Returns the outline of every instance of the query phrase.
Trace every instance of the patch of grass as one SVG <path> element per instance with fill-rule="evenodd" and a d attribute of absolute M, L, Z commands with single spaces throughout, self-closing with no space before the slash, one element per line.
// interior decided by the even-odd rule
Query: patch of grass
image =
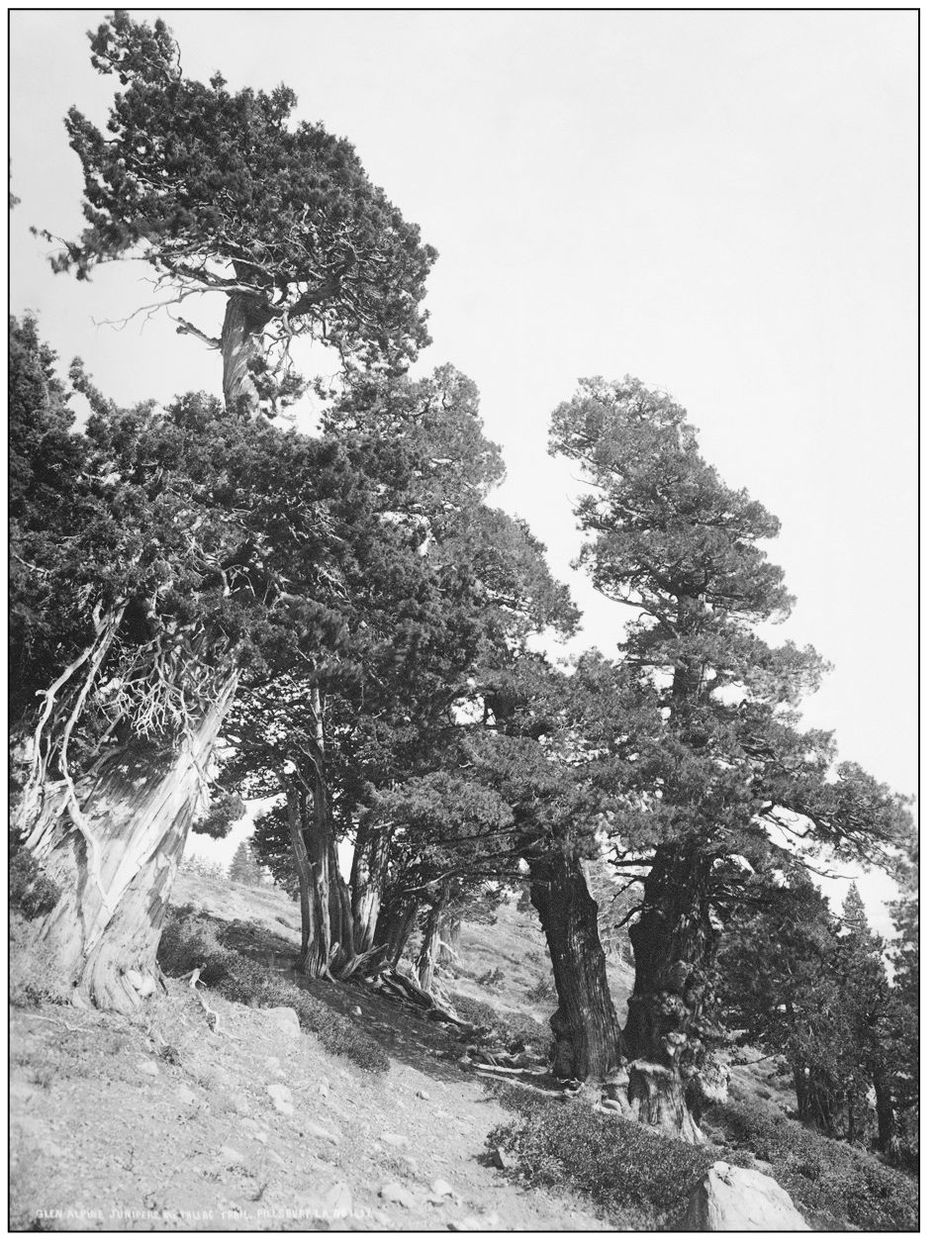
<path fill-rule="evenodd" d="M 68 987 L 60 970 L 50 952 L 36 942 L 28 921 L 18 914 L 12 912 L 10 926 L 9 967 L 9 1002 L 14 1007 L 25 1008 L 36 1007 L 45 1003 L 67 1003 L 69 996 Z"/>
<path fill-rule="evenodd" d="M 713 1150 L 676 1140 L 621 1118 L 599 1114 L 583 1103 L 562 1103 L 513 1088 L 500 1096 L 505 1107 L 513 1113 L 512 1121 L 491 1131 L 486 1144 L 493 1153 L 497 1147 L 515 1156 L 516 1167 L 511 1170 L 520 1181 L 587 1196 L 601 1213 L 611 1218 L 622 1228 L 661 1228 L 683 1210 L 694 1186 L 718 1156 Z"/>
<path fill-rule="evenodd" d="M 163 971 L 177 977 L 202 965 L 201 981 L 228 999 L 254 1007 L 290 1007 L 296 1011 L 302 1029 L 315 1035 L 328 1052 L 344 1056 L 367 1071 L 379 1073 L 390 1069 L 389 1057 L 380 1046 L 345 1017 L 304 990 L 227 945 L 225 927 L 211 919 L 184 912 L 174 912 L 166 923 L 160 945 L 158 956 Z"/>
<path fill-rule="evenodd" d="M 528 1002 L 538 1004 L 548 1003 L 556 1000 L 556 989 L 553 981 L 547 974 L 542 974 L 525 992 L 525 998 Z"/>
<path fill-rule="evenodd" d="M 728 1158 L 738 1164 L 741 1151 L 773 1164 L 775 1178 L 803 1208 L 817 1228 L 829 1230 L 852 1226 L 863 1231 L 912 1231 L 918 1227 L 918 1183 L 908 1175 L 886 1165 L 877 1157 L 836 1140 L 827 1138 L 752 1101 L 737 1101 L 711 1108 L 707 1122 L 721 1130 L 732 1150 Z"/>
<path fill-rule="evenodd" d="M 490 1031 L 492 1041 L 507 1047 L 521 1049 L 524 1045 L 546 1050 L 552 1039 L 550 1027 L 525 1013 L 517 1012 L 499 1011 L 487 1003 L 468 996 L 454 993 L 450 997 L 454 1009 L 459 1017 L 473 1025 Z"/>

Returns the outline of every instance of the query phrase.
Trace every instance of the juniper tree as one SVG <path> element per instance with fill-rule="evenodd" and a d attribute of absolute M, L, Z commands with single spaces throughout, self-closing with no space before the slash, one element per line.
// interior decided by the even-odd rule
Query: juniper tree
<path fill-rule="evenodd" d="M 228 772 L 254 796 L 286 794 L 288 800 L 261 820 L 260 841 L 273 869 L 288 872 L 291 856 L 299 866 L 304 938 L 303 971 L 312 974 L 347 972 L 379 943 L 394 962 L 423 906 L 442 922 L 449 899 L 479 879 L 478 853 L 464 851 L 492 796 L 459 782 L 461 713 L 470 713 L 480 669 L 523 645 L 527 636 L 550 625 L 568 631 L 577 617 L 566 594 L 547 572 L 541 548 L 524 525 L 485 504 L 485 495 L 502 472 L 498 452 L 482 434 L 475 387 L 449 367 L 422 382 L 359 376 L 324 418 L 323 426 L 370 479 L 379 514 L 365 515 L 352 543 L 337 603 L 346 640 L 341 663 L 311 649 L 283 680 L 246 692 L 231 725 L 235 753 Z M 338 871 L 337 843 L 343 837 L 355 844 L 350 886 Z"/>
<path fill-rule="evenodd" d="M 665 734 L 648 755 L 641 815 L 621 842 L 618 861 L 643 883 L 644 901 L 630 932 L 637 974 L 622 1043 L 631 1067 L 631 1093 L 642 1118 L 696 1139 L 700 1134 L 685 1099 L 685 1087 L 701 1080 L 713 1027 L 710 1018 L 717 901 L 732 897 L 740 873 L 734 862 L 773 851 L 798 855 L 820 844 L 850 858 L 890 863 L 890 847 L 903 834 L 909 818 L 900 801 L 858 767 L 844 763 L 832 776 L 835 754 L 831 733 L 797 731 L 796 707 L 802 695 L 816 687 L 825 667 L 813 649 L 767 643 L 758 629 L 786 618 L 792 602 L 781 569 L 768 561 L 761 544 L 776 535 L 779 522 L 744 490 L 731 489 L 704 460 L 684 410 L 669 398 L 628 377 L 620 383 L 591 379 L 552 415 L 551 450 L 575 461 L 591 490 L 578 501 L 576 515 L 588 538 L 579 560 L 600 592 L 634 611 L 621 646 L 623 664 L 656 691 Z"/>
<path fill-rule="evenodd" d="M 52 264 L 87 280 L 99 264 L 133 257 L 152 269 L 157 290 L 167 307 L 206 292 L 222 294 L 227 306 L 218 334 L 206 333 L 180 315 L 176 331 L 193 335 L 222 354 L 224 398 L 229 409 L 244 401 L 252 411 L 281 392 L 296 393 L 299 380 L 275 365 L 286 364 L 291 339 L 303 333 L 338 350 L 347 364 L 401 368 L 428 339 L 420 302 L 435 253 L 368 177 L 350 141 L 330 135 L 320 124 L 292 121 L 298 98 L 283 84 L 272 91 L 230 90 L 219 72 L 206 84 L 182 76 L 179 46 L 161 18 L 150 27 L 119 9 L 89 35 L 93 68 L 119 81 L 104 133 L 74 106 L 65 121 L 71 145 L 83 164 L 85 229 L 76 241 L 65 242 Z"/>
<path fill-rule="evenodd" d="M 16 721 L 18 799 L 13 820 L 19 837 L 52 875 L 62 894 L 40 931 L 70 988 L 103 1007 L 129 1008 L 154 989 L 156 948 L 168 896 L 191 822 L 203 806 L 216 740 L 241 678 L 256 685 L 274 678 L 307 647 L 339 650 L 342 618 L 331 605 L 342 576 L 349 530 L 363 523 L 366 495 L 354 467 L 335 444 L 287 434 L 197 394 L 179 399 L 163 411 L 148 403 L 125 411 L 105 401 L 77 369 L 73 375 L 94 406 L 83 433 L 65 430 L 66 409 L 34 330 L 14 328 L 10 393 L 19 435 L 12 551 L 15 565 L 29 572 L 14 577 L 12 609 L 17 660 Z"/>

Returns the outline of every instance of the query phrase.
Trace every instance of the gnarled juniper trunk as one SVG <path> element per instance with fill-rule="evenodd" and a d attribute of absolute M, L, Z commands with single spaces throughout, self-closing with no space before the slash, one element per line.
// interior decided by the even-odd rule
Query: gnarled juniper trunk
<path fill-rule="evenodd" d="M 387 866 L 390 840 L 387 827 L 373 825 L 363 820 L 356 835 L 351 874 L 351 898 L 353 933 L 353 946 L 356 953 L 362 954 L 371 950 L 376 944 L 376 932 Z"/>
<path fill-rule="evenodd" d="M 417 967 L 418 977 L 421 988 L 429 994 L 432 989 L 434 976 L 440 951 L 441 939 L 441 925 L 444 912 L 450 896 L 450 885 L 448 881 L 443 884 L 439 894 L 433 901 L 427 915 L 423 941 Z"/>
<path fill-rule="evenodd" d="M 637 1106 L 640 1120 L 690 1141 L 700 1141 L 701 1134 L 695 1118 L 709 1092 L 705 1062 L 711 972 L 718 938 L 710 919 L 709 890 L 711 855 L 694 843 L 680 841 L 659 846 L 646 882 L 641 916 L 629 931 L 635 958 L 635 982 L 622 1039 L 623 1051 L 630 1064 L 629 1101 Z"/>
<path fill-rule="evenodd" d="M 298 964 L 302 973 L 314 978 L 327 977 L 331 969 L 342 970 L 353 960 L 353 913 L 347 885 L 340 872 L 332 815 L 332 801 L 326 778 L 326 749 L 322 699 L 318 686 L 311 687 L 311 744 L 314 753 L 287 780 L 287 805 L 288 823 L 298 876 L 301 913 L 301 951 Z"/>
<path fill-rule="evenodd" d="M 314 780 L 312 794 L 298 781 L 289 782 L 287 800 L 288 822 L 297 870 L 301 911 L 301 947 L 299 966 L 302 973 L 314 978 L 326 977 L 331 970 L 341 972 L 353 958 L 353 918 L 348 886 L 340 872 L 328 803 L 328 794 L 321 783 Z"/>
<path fill-rule="evenodd" d="M 416 923 L 420 906 L 417 896 L 411 893 L 393 899 L 388 903 L 383 903 L 377 920 L 375 940 L 376 945 L 384 947 L 386 960 L 392 967 L 396 967 L 404 951 Z"/>
<path fill-rule="evenodd" d="M 156 955 L 170 893 L 221 726 L 235 694 L 236 677 L 231 675 L 188 739 L 174 751 L 161 753 L 143 744 L 131 745 L 111 755 L 75 784 L 75 801 L 51 806 L 33 827 L 26 844 L 61 890 L 60 900 L 39 925 L 36 938 L 46 947 L 76 1002 L 87 1002 L 101 1008 L 130 1013 L 155 989 L 160 978 Z"/>
<path fill-rule="evenodd" d="M 578 857 L 561 852 L 534 856 L 529 860 L 531 900 L 539 916 L 550 951 L 559 1007 L 549 1021 L 556 1040 L 554 1066 L 555 1077 L 601 1080 L 619 1062 L 619 1032 L 608 986 L 604 953 L 597 928 L 597 905 L 589 892 Z"/>

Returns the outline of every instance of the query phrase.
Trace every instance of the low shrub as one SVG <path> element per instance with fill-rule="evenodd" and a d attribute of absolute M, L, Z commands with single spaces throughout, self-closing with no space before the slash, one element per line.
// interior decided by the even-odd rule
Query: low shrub
<path fill-rule="evenodd" d="M 772 1164 L 775 1178 L 802 1207 L 818 1228 L 830 1230 L 851 1227 L 864 1231 L 909 1231 L 918 1228 L 918 1185 L 909 1175 L 889 1167 L 876 1156 L 817 1133 L 766 1108 L 759 1102 L 740 1100 L 711 1108 L 707 1124 L 719 1128 L 732 1149 L 731 1163 L 743 1149 Z"/>
<path fill-rule="evenodd" d="M 9 887 L 10 907 L 30 920 L 50 911 L 54 908 L 61 894 L 59 888 L 38 864 L 33 856 L 26 848 L 20 847 L 12 856 L 9 863 Z"/>
<path fill-rule="evenodd" d="M 189 913 L 177 911 L 166 922 L 158 954 L 162 970 L 172 976 L 181 976 L 202 965 L 201 981 L 229 1000 L 255 1007 L 290 1007 L 296 1011 L 302 1029 L 315 1035 L 327 1051 L 343 1056 L 370 1072 L 386 1072 L 391 1066 L 385 1050 L 350 1021 L 321 1000 L 252 959 L 226 945 L 225 929 L 220 923 Z"/>
<path fill-rule="evenodd" d="M 495 968 L 477 976 L 476 981 L 480 986 L 497 987 L 504 983 L 505 979 L 505 974 L 503 970 L 499 968 Z"/>
<path fill-rule="evenodd" d="M 512 1121 L 491 1131 L 486 1144 L 494 1152 L 497 1147 L 514 1155 L 518 1164 L 511 1171 L 522 1181 L 587 1196 L 600 1212 L 636 1227 L 636 1215 L 642 1219 L 641 1227 L 664 1227 L 684 1208 L 694 1186 L 718 1156 L 711 1148 L 693 1146 L 618 1117 L 597 1113 L 584 1103 L 550 1100 L 514 1088 L 501 1096 L 504 1106 L 513 1113 Z"/>

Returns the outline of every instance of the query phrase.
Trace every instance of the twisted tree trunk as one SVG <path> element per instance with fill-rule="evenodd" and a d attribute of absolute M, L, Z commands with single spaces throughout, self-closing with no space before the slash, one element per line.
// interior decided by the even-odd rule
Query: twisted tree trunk
<path fill-rule="evenodd" d="M 231 674 L 187 741 L 173 753 L 160 755 L 144 744 L 129 745 L 106 758 L 90 773 L 68 787 L 67 800 L 50 804 L 34 825 L 25 843 L 61 890 L 59 901 L 39 924 L 35 937 L 48 952 L 76 1002 L 128 1013 L 155 990 L 160 979 L 156 955 L 168 900 L 221 726 L 234 698 L 238 676 Z"/>
<path fill-rule="evenodd" d="M 691 1090 L 691 1100 L 698 1111 L 710 1095 L 703 1068 L 708 1027 L 706 1012 L 710 997 L 710 974 L 718 941 L 710 919 L 709 892 L 710 856 L 695 845 L 678 842 L 659 846 L 645 884 L 642 914 L 630 930 L 637 972 L 621 1044 L 630 1065 L 629 1101 L 638 1105 L 639 1120 L 693 1142 L 702 1138 L 686 1093 Z"/>
<path fill-rule="evenodd" d="M 396 967 L 403 953 L 415 925 L 420 907 L 420 903 L 416 896 L 411 894 L 391 907 L 382 906 L 376 928 L 376 943 L 385 947 L 385 956 L 391 967 Z"/>
<path fill-rule="evenodd" d="M 424 991 L 431 992 L 440 950 L 441 940 L 440 934 L 442 917 L 450 896 L 449 879 L 443 886 L 439 895 L 432 904 L 427 916 L 424 938 L 417 965 L 419 984 Z"/>
<path fill-rule="evenodd" d="M 354 920 L 348 886 L 339 869 L 337 847 L 332 817 L 332 801 L 326 778 L 326 751 L 323 708 L 319 688 L 314 685 L 311 691 L 312 737 L 313 754 L 311 767 L 295 771 L 287 783 L 288 822 L 298 875 L 301 911 L 301 949 L 298 965 L 302 973 L 314 978 L 328 977 L 331 970 L 342 971 L 354 960 Z"/>
<path fill-rule="evenodd" d="M 597 903 L 591 898 L 578 858 L 559 852 L 530 858 L 531 898 L 540 919 L 550 951 L 559 1006 L 549 1021 L 555 1037 L 554 1076 L 582 1080 L 601 1080 L 619 1062 L 619 1032 L 606 975 L 605 957 L 597 928 Z"/>
<path fill-rule="evenodd" d="M 351 897 L 354 951 L 358 954 L 365 953 L 375 946 L 382 892 L 388 860 L 389 838 L 385 828 L 368 824 L 364 822 L 359 826 L 354 849 L 351 877 Z"/>

